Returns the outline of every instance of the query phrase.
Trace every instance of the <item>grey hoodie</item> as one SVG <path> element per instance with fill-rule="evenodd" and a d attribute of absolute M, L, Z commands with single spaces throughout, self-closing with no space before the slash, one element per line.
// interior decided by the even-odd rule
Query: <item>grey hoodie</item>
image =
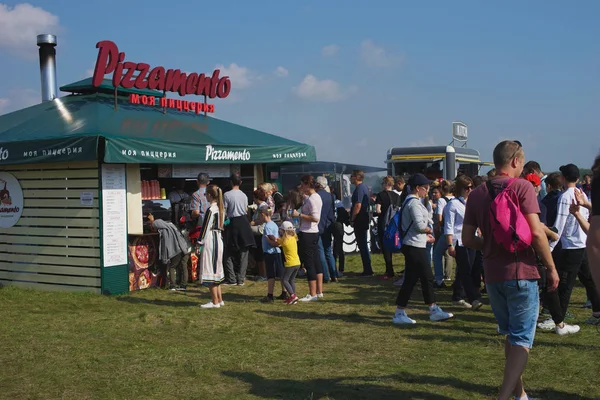
<path fill-rule="evenodd" d="M 410 195 L 406 198 L 402 212 L 402 232 L 405 236 L 401 244 L 421 248 L 426 248 L 427 244 L 427 234 L 421 232 L 428 227 L 429 219 L 429 212 L 420 199 L 414 195 Z"/>
<path fill-rule="evenodd" d="M 159 251 L 159 259 L 163 264 L 167 264 L 169 260 L 181 253 L 188 254 L 188 246 L 185 239 L 177 229 L 174 224 L 157 218 L 154 222 L 154 227 L 158 230 L 160 238 Z"/>

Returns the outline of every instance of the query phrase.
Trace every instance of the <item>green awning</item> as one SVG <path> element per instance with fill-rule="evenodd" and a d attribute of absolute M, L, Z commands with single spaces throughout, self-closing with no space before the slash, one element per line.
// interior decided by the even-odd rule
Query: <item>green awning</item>
<path fill-rule="evenodd" d="M 303 145 L 271 146 L 210 145 L 192 147 L 188 144 L 162 141 L 158 142 L 134 139 L 108 138 L 106 142 L 104 161 L 108 163 L 154 163 L 175 164 L 179 163 L 198 164 L 264 163 L 283 163 L 303 161 L 309 159 L 316 160 L 316 155 L 313 146 Z"/>
<path fill-rule="evenodd" d="M 98 137 L 94 136 L 87 137 L 79 137 L 59 139 L 41 140 L 33 140 L 17 142 L 0 143 L 1 152 L 5 154 L 6 158 L 0 161 L 0 165 L 8 164 L 43 163 L 77 161 L 87 161 L 97 159 Z"/>
<path fill-rule="evenodd" d="M 86 160 L 96 158 L 99 149 L 104 161 L 110 163 L 163 163 L 167 164 L 192 163 L 280 163 L 317 161 L 314 147 L 277 136 L 192 112 L 167 109 L 165 114 L 162 108 L 130 103 L 128 97 L 119 96 L 116 111 L 113 95 L 99 94 L 71 95 L 23 109 L 0 117 L 0 148 L 8 149 L 9 155 L 2 163 L 8 164 Z"/>

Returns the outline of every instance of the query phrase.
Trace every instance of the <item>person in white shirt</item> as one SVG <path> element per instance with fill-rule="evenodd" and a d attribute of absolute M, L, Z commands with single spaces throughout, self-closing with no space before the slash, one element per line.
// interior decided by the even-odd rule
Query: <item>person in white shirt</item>
<path fill-rule="evenodd" d="M 462 232 L 466 203 L 469 195 L 473 189 L 473 182 L 471 178 L 465 175 L 461 175 L 456 178 L 454 192 L 457 197 L 449 202 L 445 207 L 443 212 L 445 241 L 449 255 L 456 258 L 457 270 L 454 285 L 453 299 L 456 304 L 468 308 L 478 309 L 482 307 L 481 298 L 481 294 L 474 284 L 474 273 L 482 273 L 473 269 L 476 254 L 475 250 L 465 247 L 462 242 Z M 462 289 L 466 293 L 467 301 L 461 298 L 461 293 Z"/>
<path fill-rule="evenodd" d="M 308 281 L 309 294 L 299 300 L 302 302 L 311 302 L 323 297 L 323 267 L 320 259 L 318 247 L 319 239 L 319 232 L 318 225 L 320 220 L 322 205 L 321 197 L 316 192 L 317 183 L 313 176 L 308 175 L 301 178 L 301 188 L 306 197 L 300 212 L 294 209 L 292 216 L 299 219 L 300 223 L 299 232 L 300 256 L 304 264 Z"/>
<path fill-rule="evenodd" d="M 445 287 L 444 282 L 444 260 L 447 249 L 446 240 L 441 240 L 443 235 L 443 212 L 446 205 L 453 197 L 450 193 L 451 185 L 450 181 L 444 179 L 435 190 L 439 191 L 439 197 L 437 201 L 437 206 L 433 217 L 434 223 L 434 236 L 436 240 L 433 250 L 433 259 L 435 280 L 435 284 L 437 288 Z M 449 269 L 448 263 L 446 263 L 446 268 Z"/>
<path fill-rule="evenodd" d="M 558 252 L 556 265 L 559 272 L 560 280 L 557 293 L 548 293 L 546 302 L 552 317 L 538 324 L 539 329 L 551 330 L 558 326 L 563 326 L 569 304 L 572 291 L 578 276 L 580 281 L 585 287 L 594 312 L 593 317 L 586 322 L 596 324 L 600 321 L 596 317 L 600 317 L 600 295 L 591 277 L 586 251 L 587 235 L 577 220 L 576 216 L 570 213 L 570 207 L 574 204 L 585 204 L 589 201 L 586 195 L 576 188 L 580 174 L 578 167 L 573 164 L 568 164 L 560 167 L 563 183 L 566 189 L 558 200 L 557 215 L 554 227 L 559 236 L 559 240 L 550 244 L 552 251 L 556 248 Z M 564 325 L 568 334 L 577 333 L 581 328 L 576 325 Z M 589 217 L 589 210 L 583 206 L 579 211 L 581 219 L 587 221 Z"/>

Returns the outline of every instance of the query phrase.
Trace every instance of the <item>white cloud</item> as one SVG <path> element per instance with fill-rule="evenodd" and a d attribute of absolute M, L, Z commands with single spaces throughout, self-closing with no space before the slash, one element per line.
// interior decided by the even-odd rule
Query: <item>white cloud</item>
<path fill-rule="evenodd" d="M 397 65 L 402 62 L 402 57 L 397 56 L 393 56 L 387 53 L 383 47 L 379 47 L 374 44 L 371 40 L 364 40 L 361 44 L 361 57 L 367 66 L 374 68 L 389 68 Z"/>
<path fill-rule="evenodd" d="M 55 33 L 60 30 L 59 23 L 59 17 L 41 8 L 33 6 L 27 3 L 18 4 L 13 7 L 0 3 L 0 48 L 4 48 L 27 58 L 35 58 L 38 48 L 35 41 L 38 34 Z"/>
<path fill-rule="evenodd" d="M 311 100 L 321 102 L 332 102 L 341 101 L 357 91 L 357 87 L 352 86 L 345 89 L 336 81 L 327 79 L 319 80 L 313 75 L 309 73 L 298 86 L 293 88 L 292 91 L 299 97 L 307 100 Z"/>
<path fill-rule="evenodd" d="M 412 147 L 417 147 L 434 146 L 436 145 L 436 141 L 431 135 L 427 137 L 417 141 L 411 142 L 410 145 Z"/>
<path fill-rule="evenodd" d="M 285 68 L 279 65 L 275 71 L 275 75 L 279 77 L 286 77 L 289 75 L 289 71 Z"/>
<path fill-rule="evenodd" d="M 37 104 L 41 103 L 41 95 L 38 90 L 30 89 L 12 89 L 8 91 L 8 98 L 0 98 L 0 114 L 4 114 L 25 108 Z"/>
<path fill-rule="evenodd" d="M 221 65 L 217 65 L 216 68 L 221 70 L 220 76 L 229 76 L 232 84 L 232 89 L 243 89 L 251 86 L 253 82 L 259 79 L 254 73 L 247 68 L 240 66 L 235 63 L 231 63 L 228 67 Z"/>
<path fill-rule="evenodd" d="M 9 99 L 4 98 L 0 98 L 0 115 L 4 114 L 4 110 L 8 108 L 9 106 Z"/>
<path fill-rule="evenodd" d="M 326 46 L 321 50 L 321 54 L 326 57 L 332 56 L 336 54 L 339 51 L 340 47 L 334 44 Z"/>

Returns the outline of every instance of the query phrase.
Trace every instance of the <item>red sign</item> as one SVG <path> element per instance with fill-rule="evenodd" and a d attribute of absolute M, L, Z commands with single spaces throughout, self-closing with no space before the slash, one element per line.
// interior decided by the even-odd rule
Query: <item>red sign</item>
<path fill-rule="evenodd" d="M 150 106 L 154 106 L 159 105 L 164 108 L 170 108 L 177 109 L 178 111 L 195 112 L 197 115 L 203 112 L 214 113 L 214 104 L 210 104 L 199 102 L 189 101 L 178 99 L 169 99 L 165 97 L 158 97 L 134 94 L 130 94 L 129 99 L 131 104 L 140 104 Z"/>
<path fill-rule="evenodd" d="M 117 45 L 111 41 L 99 41 L 96 46 L 99 50 L 92 80 L 92 85 L 96 87 L 101 85 L 105 75 L 112 73 L 112 82 L 114 87 L 145 89 L 176 92 L 182 96 L 194 94 L 207 96 L 212 99 L 216 97 L 223 98 L 227 97 L 231 90 L 231 82 L 228 76 L 220 77 L 220 69 L 213 70 L 212 76 L 194 73 L 187 74 L 177 69 L 166 69 L 161 66 L 151 68 L 149 64 L 125 61 L 125 52 L 119 52 Z"/>

